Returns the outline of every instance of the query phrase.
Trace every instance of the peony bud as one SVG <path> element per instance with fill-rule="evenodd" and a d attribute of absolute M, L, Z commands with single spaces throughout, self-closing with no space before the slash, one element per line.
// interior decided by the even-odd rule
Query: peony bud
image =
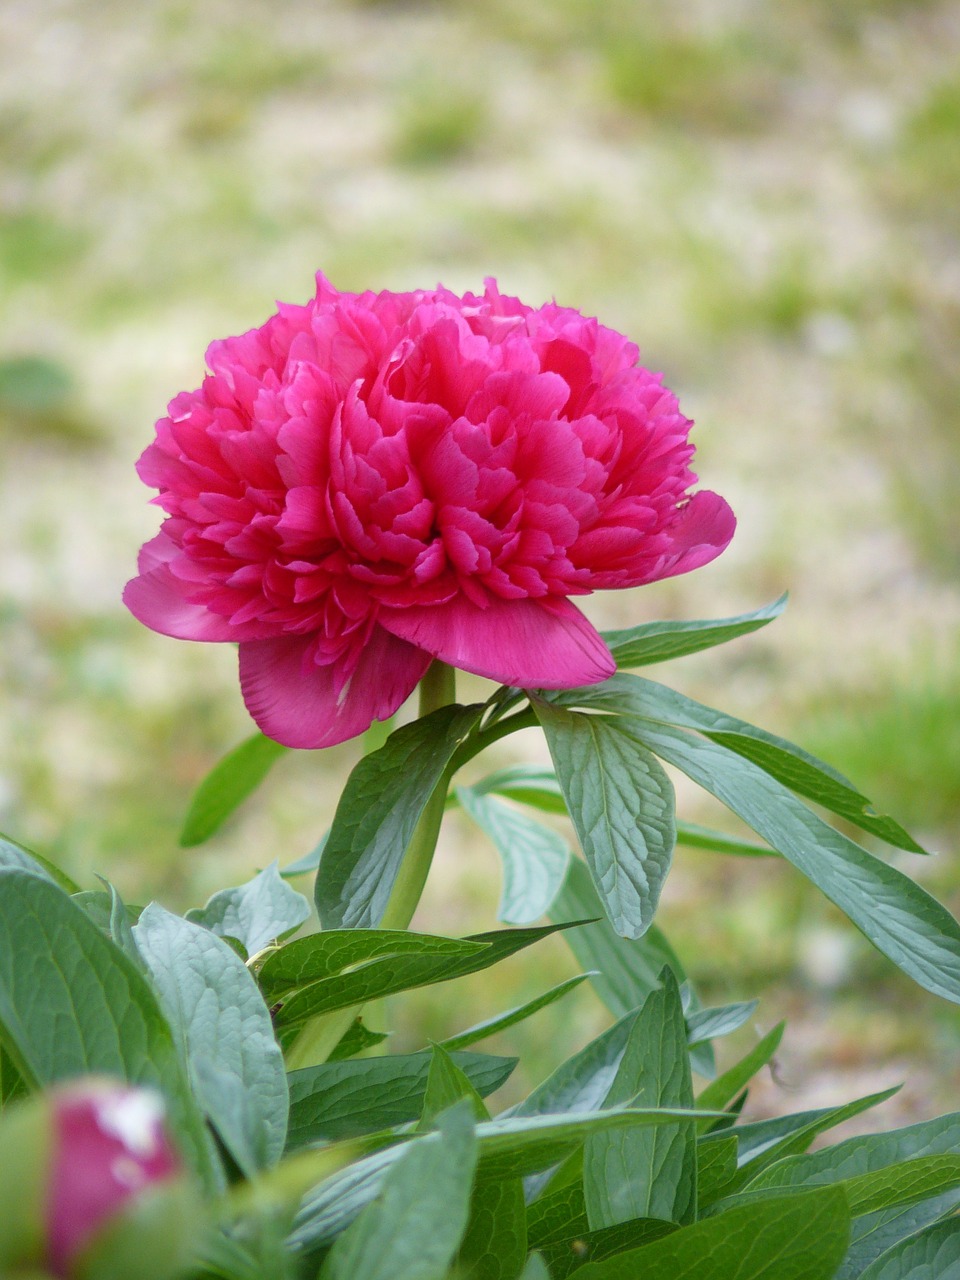
<path fill-rule="evenodd" d="M 138 1258 L 135 1273 L 143 1280 L 173 1275 L 181 1264 L 185 1244 L 192 1234 L 191 1190 L 181 1160 L 167 1133 L 164 1101 L 156 1091 L 93 1077 L 65 1085 L 15 1108 L 3 1117 L 2 1132 L 5 1162 L 8 1151 L 27 1176 L 9 1189 L 20 1204 L 18 1213 L 8 1201 L 5 1210 L 22 1225 L 16 1232 L 0 1231 L 0 1263 L 42 1264 L 52 1275 L 67 1280 L 95 1280 L 129 1273 L 129 1248 L 135 1239 Z"/>

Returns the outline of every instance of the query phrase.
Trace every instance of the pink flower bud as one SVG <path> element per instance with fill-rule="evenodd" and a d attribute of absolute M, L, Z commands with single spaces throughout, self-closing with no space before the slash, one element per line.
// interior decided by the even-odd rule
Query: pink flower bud
<path fill-rule="evenodd" d="M 163 1098 L 152 1090 L 104 1081 L 84 1081 L 65 1087 L 52 1095 L 52 1152 L 46 1204 L 47 1265 L 56 1276 L 68 1278 L 77 1274 L 77 1261 L 104 1229 L 146 1192 L 179 1177 L 183 1166 L 166 1133 Z"/>

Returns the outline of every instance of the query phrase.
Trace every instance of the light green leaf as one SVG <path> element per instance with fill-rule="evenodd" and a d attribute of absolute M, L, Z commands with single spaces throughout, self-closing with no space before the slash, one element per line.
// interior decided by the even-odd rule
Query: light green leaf
<path fill-rule="evenodd" d="M 650 664 L 684 656 L 718 645 L 761 628 L 780 615 L 786 607 L 788 597 L 785 593 L 776 601 L 755 611 L 734 617 L 716 620 L 650 622 L 629 629 L 601 632 L 619 667 L 624 668 Z"/>
<path fill-rule="evenodd" d="M 232 937 L 240 942 L 249 956 L 255 955 L 270 943 L 296 930 L 310 917 L 311 909 L 307 899 L 284 883 L 274 862 L 242 886 L 222 890 L 214 894 L 203 908 L 189 911 L 186 918 L 222 937 Z"/>
<path fill-rule="evenodd" d="M 589 1263 L 578 1271 L 577 1280 L 686 1280 L 831 1280 L 846 1250 L 849 1234 L 849 1217 L 842 1192 L 834 1187 L 761 1201 L 688 1226 L 641 1248 L 622 1253 L 603 1262 Z"/>
<path fill-rule="evenodd" d="M 221 1185 L 222 1171 L 192 1094 L 171 1030 L 143 973 L 114 945 L 64 892 L 44 877 L 19 869 L 0 870 L 0 1036 L 23 1080 L 38 1087 L 90 1073 L 104 1074 L 162 1090 L 169 1102 L 172 1122 L 185 1155 L 211 1190 Z"/>
<path fill-rule="evenodd" d="M 894 1245 L 957 1210 L 960 1205 L 960 1193 L 950 1192 L 910 1205 L 883 1210 L 857 1218 L 852 1225 L 851 1244 L 835 1280 L 856 1280 L 867 1267 Z M 933 1274 L 927 1280 L 937 1280 Z"/>
<path fill-rule="evenodd" d="M 562 815 L 567 813 L 565 801 L 554 771 L 539 765 L 516 765 L 495 772 L 480 780 L 472 789 L 483 796 L 492 792 L 542 811 Z"/>
<path fill-rule="evenodd" d="M 422 1131 L 433 1128 L 438 1117 L 463 1099 L 469 1100 L 476 1120 L 480 1121 L 489 1119 L 489 1114 L 479 1094 L 468 1077 L 442 1045 L 434 1044 L 432 1048 L 424 1097 L 423 1110 L 418 1128 Z"/>
<path fill-rule="evenodd" d="M 318 869 L 321 857 L 329 835 L 328 829 L 313 848 L 300 858 L 280 869 L 279 873 L 282 879 L 291 879 L 301 875 L 315 873 Z M 381 722 L 373 722 L 377 724 Z"/>
<path fill-rule="evenodd" d="M 618 934 L 635 940 L 650 926 L 670 863 L 676 835 L 673 787 L 663 770 L 636 735 L 622 721 L 565 710 L 538 699 L 533 704 L 547 740 L 560 786 L 594 881 L 609 920 Z"/>
<path fill-rule="evenodd" d="M 321 1270 L 321 1280 L 442 1280 L 458 1246 L 467 1223 L 476 1152 L 470 1104 L 462 1104 L 438 1119 L 439 1131 L 434 1141 L 409 1144 L 384 1180 L 377 1200 L 364 1209 L 357 1219 L 335 1242 Z"/>
<path fill-rule="evenodd" d="M 571 855 L 567 842 L 556 832 L 492 796 L 482 794 L 470 787 L 457 787 L 456 793 L 463 809 L 492 840 L 502 860 L 504 876 L 501 898 L 496 917 L 509 924 L 529 924 L 546 914 L 555 900 L 566 874 Z"/>
<path fill-rule="evenodd" d="M 316 904 L 323 927 L 374 927 L 381 921 L 405 854 L 421 814 L 437 787 L 446 786 L 448 770 L 459 746 L 480 721 L 485 707 L 481 704 L 470 706 L 448 705 L 395 731 L 380 749 L 362 759 L 353 770 L 342 794 L 321 859 L 316 882 Z"/>
<path fill-rule="evenodd" d="M 536 1253 L 531 1253 L 521 1274 L 520 1280 L 551 1280 L 551 1274 L 541 1256 Z"/>
<path fill-rule="evenodd" d="M 289 749 L 259 733 L 247 739 L 224 756 L 200 784 L 193 796 L 180 836 L 180 844 L 184 847 L 196 846 L 210 838 L 249 795 L 258 787 L 274 764 Z"/>
<path fill-rule="evenodd" d="M 608 1095 L 639 1012 L 634 1009 L 572 1056 L 559 1065 L 552 1074 L 508 1113 L 514 1116 L 530 1116 L 592 1111 L 602 1107 Z"/>
<path fill-rule="evenodd" d="M 874 1261 L 861 1275 L 860 1280 L 960 1280 L 960 1218 L 951 1217 L 925 1228 L 894 1245 Z"/>
<path fill-rule="evenodd" d="M 427 1050 L 416 1054 L 331 1062 L 291 1072 L 288 1077 L 290 1091 L 289 1150 L 318 1141 L 332 1141 L 359 1136 L 414 1121 L 421 1115 L 432 1056 Z M 481 1096 L 487 1096 L 503 1084 L 516 1066 L 517 1059 L 476 1053 L 457 1052 L 451 1055 L 454 1063 Z"/>
<path fill-rule="evenodd" d="M 588 974 L 580 974 L 562 982 L 548 991 L 526 1003 L 482 1022 L 441 1042 L 448 1051 L 466 1048 L 525 1020 L 537 1012 L 551 1004 L 592 976 Z"/>
<path fill-rule="evenodd" d="M 287 1127 L 288 1093 L 282 1054 L 274 1036 L 269 1012 L 248 970 L 231 948 L 209 931 L 153 904 L 145 908 L 134 930 L 135 942 L 150 970 L 165 1013 L 186 1057 L 199 1099 L 236 1163 L 249 1176 L 277 1162 L 283 1151 Z"/>
<path fill-rule="evenodd" d="M 696 1217 L 697 1178 L 696 1135 L 694 1124 L 687 1123 L 653 1129 L 602 1133 L 589 1137 L 584 1148 L 583 1184 L 589 1224 L 593 1230 L 640 1218 L 658 1218 L 682 1223 Z M 693 1108 L 693 1097 L 684 1016 L 676 979 L 671 969 L 665 966 L 659 975 L 661 986 L 647 997 L 634 1026 L 604 1105 Z"/>
<path fill-rule="evenodd" d="M 698 1096 L 697 1105 L 707 1108 L 720 1109 L 726 1107 L 741 1091 L 747 1084 L 772 1058 L 780 1044 L 786 1023 L 781 1022 L 758 1042 L 745 1056 L 705 1087 Z"/>
<path fill-rule="evenodd" d="M 862 849 L 815 815 L 785 787 L 753 763 L 719 745 L 671 727 L 644 722 L 636 728 L 648 746 L 727 805 L 802 872 L 853 921 L 871 942 L 904 972 L 929 991 L 960 1004 L 960 927 L 947 910 L 905 875 Z"/>
<path fill-rule="evenodd" d="M 63 871 L 50 861 L 0 833 L 0 869 L 11 869 L 16 868 L 46 877 L 67 894 L 79 893 L 79 888 Z"/>
<path fill-rule="evenodd" d="M 691 823 L 677 820 L 677 844 L 737 856 L 760 857 L 772 857 L 777 856 L 776 852 L 767 845 L 737 839 L 725 833 Z"/>
<path fill-rule="evenodd" d="M 759 1004 L 758 999 L 747 1002 L 737 1002 L 725 1006 L 693 1010 L 687 1016 L 688 1045 L 692 1046 L 707 1041 L 725 1036 L 740 1028 L 752 1016 Z"/>

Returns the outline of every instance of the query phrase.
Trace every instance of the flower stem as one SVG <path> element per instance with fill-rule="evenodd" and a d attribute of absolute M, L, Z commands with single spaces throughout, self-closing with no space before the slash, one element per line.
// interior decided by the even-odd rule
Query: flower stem
<path fill-rule="evenodd" d="M 407 929 L 421 897 L 435 851 L 446 798 L 446 778 L 439 784 L 423 810 L 400 869 L 389 901 L 379 926 L 386 929 Z M 455 669 L 435 659 L 420 682 L 419 714 L 423 717 L 438 709 L 455 701 Z"/>
<path fill-rule="evenodd" d="M 407 929 L 420 899 L 433 858 L 445 805 L 447 785 L 444 777 L 426 804 L 413 834 L 379 927 L 385 929 Z M 287 1067 L 291 1070 L 324 1062 L 358 1015 L 362 1005 L 315 1017 L 307 1022 L 287 1054 Z M 420 681 L 419 713 L 422 717 L 455 700 L 455 669 L 435 660 Z"/>

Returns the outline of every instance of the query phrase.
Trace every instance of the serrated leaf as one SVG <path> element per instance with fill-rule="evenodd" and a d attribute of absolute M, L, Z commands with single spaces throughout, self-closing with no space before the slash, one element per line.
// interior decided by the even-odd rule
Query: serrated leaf
<path fill-rule="evenodd" d="M 586 1264 L 578 1273 L 578 1280 L 680 1280 L 831 1280 L 846 1250 L 849 1233 L 849 1219 L 842 1191 L 831 1188 L 761 1201 L 688 1226 L 644 1247 L 624 1252 L 603 1262 Z"/>
<path fill-rule="evenodd" d="M 466 948 L 458 955 L 412 955 L 390 956 L 372 960 L 348 972 L 314 982 L 297 990 L 280 1002 L 274 1013 L 275 1025 L 280 1028 L 296 1025 L 317 1014 L 350 1007 L 397 992 L 446 981 L 491 967 L 503 959 L 564 927 L 554 925 L 535 928 L 501 931 L 475 935 L 461 941 L 478 946 Z"/>
<path fill-rule="evenodd" d="M 862 1272 L 860 1280 L 960 1280 L 960 1219 L 951 1217 L 927 1227 L 892 1246 Z"/>
<path fill-rule="evenodd" d="M 503 886 L 496 918 L 509 924 L 529 924 L 547 914 L 566 876 L 571 853 L 568 843 L 556 832 L 492 796 L 482 794 L 470 787 L 457 787 L 456 793 L 463 809 L 491 839 L 500 855 L 503 867 Z"/>
<path fill-rule="evenodd" d="M 258 732 L 240 744 L 221 759 L 199 785 L 191 801 L 180 836 L 180 844 L 184 847 L 196 846 L 210 838 L 249 795 L 258 787 L 274 764 L 289 749 Z"/>
<path fill-rule="evenodd" d="M 169 1101 L 172 1122 L 186 1157 L 212 1190 L 220 1185 L 223 1174 L 197 1108 L 170 1028 L 144 975 L 54 883 L 31 872 L 11 868 L 0 872 L 0 1035 L 25 1081 L 37 1087 L 93 1072 L 160 1089 Z"/>
<path fill-rule="evenodd" d="M 712 741 L 749 760 L 796 794 L 809 798 L 845 820 L 896 847 L 917 853 L 927 852 L 893 819 L 877 813 L 870 800 L 836 769 L 788 741 L 748 723 L 704 705 L 661 684 L 632 675 L 618 674 L 603 684 L 587 690 L 557 695 L 561 702 L 600 707 L 622 714 L 637 715 L 672 726 L 696 730 Z"/>
<path fill-rule="evenodd" d="M 282 1055 L 275 1039 L 268 1010 L 246 966 L 224 942 L 205 929 L 152 904 L 144 910 L 134 931 L 135 942 L 148 966 L 168 1020 L 182 1046 L 201 1103 L 236 1162 L 249 1177 L 277 1162 L 283 1151 L 287 1126 L 288 1092 Z"/>
<path fill-rule="evenodd" d="M 522 1005 L 486 1020 L 440 1042 L 449 1051 L 466 1048 L 523 1021 L 554 1002 L 592 976 L 588 974 L 580 974 L 562 982 L 541 995 Z"/>
<path fill-rule="evenodd" d="M 10 838 L 0 834 L 0 869 L 19 869 L 42 876 L 58 886 L 64 892 L 71 895 L 80 892 L 79 887 L 61 869 L 44 857 L 26 848 Z"/>
<path fill-rule="evenodd" d="M 434 1141 L 409 1144 L 394 1167 L 386 1174 L 379 1196 L 335 1242 L 320 1272 L 322 1280 L 442 1280 L 459 1244 L 467 1223 L 470 1192 L 476 1158 L 476 1146 L 469 1103 L 452 1109 L 438 1119 L 439 1129 Z"/>
<path fill-rule="evenodd" d="M 658 1218 L 682 1223 L 696 1217 L 697 1158 L 695 1125 L 688 1123 L 645 1131 L 606 1132 L 589 1137 L 584 1148 L 583 1182 L 589 1225 L 593 1230 L 640 1218 Z M 632 1029 L 622 1059 L 606 1100 L 606 1106 L 628 1103 L 633 1106 L 693 1108 L 693 1096 L 683 1011 L 676 979 L 667 966 L 659 974 L 661 986 L 648 996 Z"/>
<path fill-rule="evenodd" d="M 415 1121 L 422 1111 L 432 1054 L 426 1051 L 415 1054 L 325 1063 L 289 1073 L 290 1107 L 288 1146 L 291 1150 L 309 1143 L 355 1137 Z M 458 1051 L 450 1056 L 481 1097 L 489 1095 L 504 1083 L 515 1067 L 518 1059 Z"/>
<path fill-rule="evenodd" d="M 870 941 L 897 966 L 927 990 L 960 1004 L 960 926 L 945 908 L 905 875 L 862 849 L 819 818 L 781 784 L 751 762 L 708 739 L 692 737 L 684 731 L 646 721 L 638 730 L 649 747 L 722 801 L 782 853 L 852 920 Z"/>
<path fill-rule="evenodd" d="M 419 819 L 436 788 L 445 784 L 445 775 L 458 747 L 483 716 L 484 705 L 467 706 L 449 705 L 396 730 L 380 749 L 363 758 L 352 772 L 343 791 L 320 863 L 316 881 L 316 905 L 324 928 L 375 927 L 383 917 L 400 867 Z"/>
<path fill-rule="evenodd" d="M 249 956 L 255 955 L 270 943 L 296 930 L 310 917 L 311 909 L 307 899 L 284 883 L 278 872 L 277 863 L 273 862 L 246 884 L 216 892 L 202 908 L 189 911 L 186 918 L 222 937 L 233 937 L 241 943 Z"/>
<path fill-rule="evenodd" d="M 544 732 L 567 807 L 607 916 L 618 935 L 634 939 L 642 935 L 651 924 L 670 862 L 676 838 L 674 795 L 670 781 L 654 757 L 622 721 L 565 710 L 538 699 L 533 704 Z"/>
<path fill-rule="evenodd" d="M 760 629 L 782 613 L 788 600 L 786 592 L 776 601 L 757 610 L 730 618 L 711 620 L 650 622 L 632 628 L 601 633 L 620 668 L 651 664 L 684 656 L 715 646 Z"/>

